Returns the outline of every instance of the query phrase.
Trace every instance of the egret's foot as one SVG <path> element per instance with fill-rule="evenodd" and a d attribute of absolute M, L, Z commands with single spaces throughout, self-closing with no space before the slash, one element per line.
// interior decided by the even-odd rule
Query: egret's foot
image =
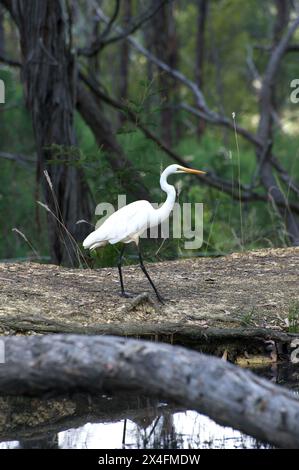
<path fill-rule="evenodd" d="M 156 291 L 156 296 L 158 300 L 161 304 L 166 304 L 164 303 L 168 300 L 163 297 L 157 292 Z"/>
<path fill-rule="evenodd" d="M 132 298 L 136 296 L 132 293 L 126 292 L 124 291 L 120 293 L 120 296 L 126 298 Z"/>

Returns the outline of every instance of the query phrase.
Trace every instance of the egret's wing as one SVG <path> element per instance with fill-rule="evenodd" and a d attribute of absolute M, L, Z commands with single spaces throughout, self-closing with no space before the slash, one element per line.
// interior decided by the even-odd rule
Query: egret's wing
<path fill-rule="evenodd" d="M 152 205 L 147 201 L 136 201 L 120 209 L 112 214 L 98 229 L 93 232 L 84 240 L 83 244 L 84 248 L 91 248 L 107 242 L 114 244 L 142 231 L 147 227 L 150 213 L 154 210 Z"/>
<path fill-rule="evenodd" d="M 135 235 L 141 234 L 147 227 L 149 223 L 150 217 L 151 212 L 154 210 L 152 205 L 147 201 L 137 201 L 123 208 L 115 214 L 117 217 L 117 225 L 114 229 L 114 234 L 109 239 L 109 243 L 114 244 L 129 239 Z"/>

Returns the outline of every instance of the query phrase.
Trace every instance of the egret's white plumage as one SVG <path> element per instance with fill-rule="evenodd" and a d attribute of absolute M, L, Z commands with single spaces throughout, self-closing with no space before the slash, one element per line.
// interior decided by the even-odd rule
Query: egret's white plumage
<path fill-rule="evenodd" d="M 127 205 L 115 212 L 109 217 L 105 221 L 98 229 L 93 232 L 84 240 L 83 244 L 84 248 L 92 250 L 107 243 L 114 244 L 120 242 L 128 243 L 133 242 L 137 243 L 140 236 L 147 228 L 157 226 L 169 216 L 175 202 L 176 193 L 174 187 L 167 182 L 167 178 L 170 174 L 189 171 L 178 165 L 169 165 L 163 172 L 160 179 L 161 188 L 167 193 L 167 198 L 165 202 L 160 208 L 156 209 L 146 200 L 140 200 Z"/>
<path fill-rule="evenodd" d="M 187 168 L 175 164 L 167 167 L 163 172 L 160 178 L 160 185 L 162 190 L 166 192 L 167 198 L 163 205 L 156 210 L 147 200 L 140 200 L 127 205 L 118 210 L 105 220 L 103 224 L 86 238 L 83 243 L 84 248 L 92 250 L 105 245 L 108 243 L 113 244 L 120 242 L 127 243 L 134 242 L 138 245 L 140 235 L 148 228 L 154 227 L 158 225 L 168 218 L 175 202 L 176 194 L 175 188 L 167 182 L 168 176 L 175 173 L 185 173 L 204 174 L 204 172 Z M 140 252 L 139 253 L 141 264 L 158 297 L 158 293 L 144 267 Z M 121 271 L 121 260 L 119 266 L 122 291 L 124 293 Z"/>
<path fill-rule="evenodd" d="M 149 202 L 145 200 L 139 200 L 125 206 L 120 209 L 107 218 L 103 224 L 86 238 L 83 243 L 84 248 L 88 248 L 92 250 L 107 243 L 114 244 L 120 242 L 128 243 L 132 241 L 138 241 L 138 238 L 147 226 L 149 215 L 155 210 Z"/>

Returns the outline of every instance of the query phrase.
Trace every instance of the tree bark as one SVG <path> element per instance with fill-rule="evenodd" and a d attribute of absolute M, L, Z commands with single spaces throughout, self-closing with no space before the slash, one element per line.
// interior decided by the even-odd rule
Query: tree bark
<path fill-rule="evenodd" d="M 130 49 L 128 41 L 123 41 L 120 46 L 120 63 L 119 86 L 119 97 L 120 101 L 126 104 L 128 100 L 129 92 L 129 71 L 130 53 Z M 124 0 L 123 5 L 123 27 L 126 28 L 130 22 L 132 15 L 132 0 Z M 126 120 L 126 115 L 120 112 L 120 123 L 123 124 Z"/>
<path fill-rule="evenodd" d="M 50 392 L 82 391 L 95 393 L 116 390 L 132 390 L 169 400 L 209 416 L 220 424 L 231 426 L 257 438 L 285 448 L 299 448 L 299 401 L 292 393 L 228 362 L 179 347 L 136 340 L 126 340 L 115 337 L 94 337 L 56 335 L 58 336 L 2 338 L 5 344 L 6 364 L 0 368 L 0 388 L 3 395 L 30 395 L 35 396 Z"/>
<path fill-rule="evenodd" d="M 90 15 L 92 23 L 92 29 L 90 42 L 93 43 L 100 34 L 100 23 L 97 17 L 95 5 L 91 5 L 93 6 L 90 6 Z M 99 54 L 88 58 L 88 64 L 89 72 L 96 77 L 99 76 L 100 70 L 100 56 Z"/>
<path fill-rule="evenodd" d="M 275 0 L 276 12 L 276 19 L 273 30 L 273 46 L 277 45 L 278 43 L 281 39 L 284 32 L 288 25 L 290 16 L 291 4 L 291 0 Z"/>
<path fill-rule="evenodd" d="M 76 143 L 73 123 L 76 85 L 76 68 L 74 59 L 67 45 L 67 25 L 61 0 L 46 0 L 42 2 L 37 0 L 13 0 L 8 6 L 9 10 L 19 27 L 22 57 L 22 77 L 24 84 L 27 105 L 31 113 L 36 143 L 38 159 L 38 177 L 42 178 L 44 169 L 48 171 L 53 189 L 43 177 L 43 186 L 46 204 L 62 223 L 57 222 L 53 216 L 48 211 L 48 226 L 51 258 L 53 262 L 76 265 L 78 261 L 77 247 L 74 240 L 81 242 L 86 235 L 88 230 L 85 224 L 75 224 L 80 219 L 91 220 L 91 210 L 89 202 L 89 192 L 83 171 L 77 166 L 74 147 Z M 60 225 L 64 224 L 69 234 Z"/>
<path fill-rule="evenodd" d="M 0 6 L 0 55 L 4 56 L 5 52 L 5 45 L 4 28 L 4 11 L 1 5 Z"/>
<path fill-rule="evenodd" d="M 299 246 L 299 219 L 290 208 L 287 198 L 277 183 L 271 162 L 271 145 L 273 138 L 273 115 L 272 110 L 275 106 L 275 88 L 276 78 L 281 60 L 287 49 L 290 40 L 299 25 L 299 16 L 284 35 L 285 28 L 287 24 L 287 9 L 281 19 L 278 15 L 273 34 L 274 39 L 272 51 L 270 58 L 267 65 L 260 94 L 260 118 L 257 133 L 258 140 L 263 143 L 263 147 L 256 147 L 256 153 L 261 181 L 268 193 L 269 197 L 277 205 L 278 211 L 285 225 L 291 243 L 295 246 Z M 281 9 L 286 6 L 286 2 L 278 1 L 277 4 L 281 6 L 277 10 L 277 15 L 281 14 Z"/>
<path fill-rule="evenodd" d="M 178 62 L 178 40 L 176 32 L 174 16 L 174 6 L 172 2 L 163 5 L 159 13 L 155 16 L 151 22 L 152 34 L 153 41 L 152 48 L 157 57 L 167 64 L 170 68 L 177 68 Z M 171 106 L 177 93 L 178 83 L 163 72 L 159 74 L 158 82 L 161 104 L 161 136 L 167 145 L 172 145 L 174 134 L 174 112 Z M 157 3 L 161 0 L 151 0 Z"/>
<path fill-rule="evenodd" d="M 208 7 L 208 0 L 198 0 L 197 33 L 196 41 L 195 76 L 195 81 L 200 89 L 203 90 L 203 86 L 204 82 L 203 80 L 204 70 L 205 42 L 205 34 L 207 17 Z M 198 134 L 200 137 L 203 133 L 205 128 L 205 120 L 200 118 L 198 125 Z"/>

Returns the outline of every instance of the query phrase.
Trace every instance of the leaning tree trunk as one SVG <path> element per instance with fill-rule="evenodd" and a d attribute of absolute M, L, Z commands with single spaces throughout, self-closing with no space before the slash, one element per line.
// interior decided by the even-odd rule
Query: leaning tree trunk
<path fill-rule="evenodd" d="M 208 5 L 208 0 L 198 0 L 197 25 L 196 46 L 195 69 L 195 81 L 200 89 L 203 90 L 204 61 L 205 49 L 205 34 L 207 17 Z M 197 130 L 199 136 L 201 136 L 205 129 L 205 120 L 200 118 Z"/>
<path fill-rule="evenodd" d="M 83 224 L 75 224 L 80 219 L 90 219 L 91 215 L 88 188 L 84 178 L 83 170 L 77 166 L 74 147 L 76 143 L 73 124 L 76 83 L 76 68 L 74 59 L 67 45 L 67 25 L 63 2 L 59 0 L 13 0 L 9 5 L 5 2 L 12 14 L 19 27 L 22 57 L 22 78 L 24 82 L 27 106 L 31 112 L 38 157 L 38 176 L 43 178 L 43 185 L 46 204 L 57 217 L 62 222 L 58 223 L 50 212 L 48 212 L 48 221 L 50 248 L 52 261 L 56 263 L 76 264 L 78 257 L 75 240 L 80 242 L 86 234 L 87 227 Z M 43 176 L 43 170 L 47 170 L 50 176 L 52 187 Z M 63 222 L 69 234 L 62 226 Z"/>
<path fill-rule="evenodd" d="M 121 102 L 127 104 L 129 93 L 129 74 L 130 52 L 130 47 L 128 41 L 122 41 L 120 48 L 120 60 L 119 83 L 119 97 Z M 132 16 L 132 0 L 124 0 L 123 5 L 123 25 L 125 29 L 128 25 Z M 122 125 L 126 120 L 126 116 L 124 113 L 120 113 L 120 121 Z"/>
<path fill-rule="evenodd" d="M 2 7 L 0 4 L 0 55 L 4 55 L 5 50 L 4 41 L 4 12 Z"/>
<path fill-rule="evenodd" d="M 163 5 L 158 14 L 151 20 L 152 36 L 153 44 L 152 49 L 156 56 L 172 68 L 177 68 L 178 58 L 178 38 L 176 32 L 174 14 L 174 6 L 171 2 Z M 174 130 L 174 120 L 175 114 L 172 105 L 177 94 L 178 84 L 173 78 L 163 72 L 160 73 L 158 82 L 161 102 L 161 135 L 164 142 L 168 145 L 173 144 Z M 153 4 L 159 2 L 159 0 L 152 0 Z"/>
<path fill-rule="evenodd" d="M 272 156 L 271 151 L 274 133 L 273 126 L 273 110 L 275 110 L 276 77 L 279 72 L 279 66 L 283 56 L 293 35 L 299 26 L 299 16 L 286 33 L 290 11 L 287 0 L 276 0 L 277 14 L 273 32 L 273 39 L 271 55 L 267 65 L 260 94 L 260 118 L 257 133 L 258 140 L 264 144 L 256 148 L 256 155 L 260 178 L 263 185 L 267 191 L 269 199 L 277 206 L 277 210 L 286 228 L 287 233 L 291 243 L 295 246 L 299 246 L 299 218 L 290 208 L 288 200 L 288 195 L 284 193 L 274 173 L 271 161 Z"/>

